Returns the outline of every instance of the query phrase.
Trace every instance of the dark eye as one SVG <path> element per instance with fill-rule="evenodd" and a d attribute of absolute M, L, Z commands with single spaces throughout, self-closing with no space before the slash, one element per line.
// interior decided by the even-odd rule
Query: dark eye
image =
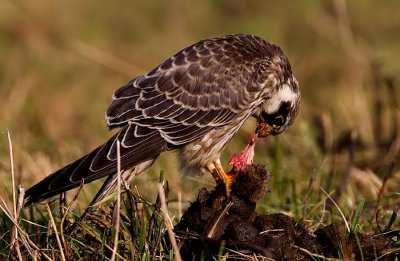
<path fill-rule="evenodd" d="M 277 126 L 283 126 L 285 122 L 285 120 L 283 116 L 279 114 L 275 116 L 274 117 L 271 121 L 271 124 Z"/>
<path fill-rule="evenodd" d="M 278 113 L 270 115 L 269 115 L 266 113 L 262 113 L 262 118 L 267 124 L 271 126 L 280 127 L 284 125 L 286 121 L 285 117 L 287 116 Z"/>

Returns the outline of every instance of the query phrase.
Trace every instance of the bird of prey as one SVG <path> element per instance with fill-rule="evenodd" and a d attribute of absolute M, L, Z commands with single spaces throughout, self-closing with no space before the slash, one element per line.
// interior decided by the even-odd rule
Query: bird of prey
<path fill-rule="evenodd" d="M 208 172 L 213 174 L 215 179 L 225 183 L 229 195 L 230 178 L 223 170 L 220 160 L 221 152 L 246 120 L 251 116 L 257 119 L 257 137 L 280 134 L 293 123 L 298 111 L 300 100 L 300 90 L 288 59 L 279 47 L 253 35 L 237 34 L 203 40 L 185 48 L 166 60 L 149 72 L 132 79 L 114 93 L 111 104 L 105 114 L 109 129 L 119 128 L 118 132 L 102 145 L 83 157 L 56 171 L 26 191 L 26 207 L 63 192 L 103 177 L 108 177 L 91 204 L 92 205 L 116 189 L 117 183 L 117 140 L 120 144 L 120 166 L 123 171 L 121 178 L 128 182 L 136 175 L 147 169 L 162 152 L 174 150 L 178 151 L 178 157 L 183 174 L 200 174 Z"/>

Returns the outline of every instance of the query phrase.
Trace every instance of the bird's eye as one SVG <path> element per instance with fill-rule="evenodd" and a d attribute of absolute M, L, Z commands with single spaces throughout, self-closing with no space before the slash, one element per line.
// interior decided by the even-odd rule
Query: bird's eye
<path fill-rule="evenodd" d="M 285 120 L 283 116 L 279 114 L 277 115 L 273 118 L 271 123 L 273 124 L 271 125 L 279 126 L 283 126 L 285 122 Z"/>

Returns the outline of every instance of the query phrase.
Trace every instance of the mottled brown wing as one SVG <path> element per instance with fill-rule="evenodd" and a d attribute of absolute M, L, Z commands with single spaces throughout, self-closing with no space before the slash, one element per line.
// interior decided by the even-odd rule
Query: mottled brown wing
<path fill-rule="evenodd" d="M 203 41 L 184 49 L 147 74 L 139 77 L 129 82 L 114 93 L 112 104 L 106 112 L 106 118 L 110 128 L 118 127 L 130 123 L 158 130 L 162 137 L 170 144 L 176 146 L 186 144 L 203 136 L 211 128 L 216 128 L 230 124 L 238 124 L 235 120 L 238 116 L 244 114 L 254 100 L 258 87 L 254 81 L 259 63 L 265 54 L 261 51 L 266 43 L 262 39 L 241 35 L 235 35 Z M 259 46 L 253 44 L 255 39 L 259 42 Z M 133 132 L 127 135 L 135 135 Z"/>

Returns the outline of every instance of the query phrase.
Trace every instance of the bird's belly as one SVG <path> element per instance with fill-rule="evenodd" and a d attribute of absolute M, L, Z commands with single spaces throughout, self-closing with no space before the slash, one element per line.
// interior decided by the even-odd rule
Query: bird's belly
<path fill-rule="evenodd" d="M 236 133 L 240 126 L 233 128 L 231 126 L 227 127 L 224 127 L 217 129 L 212 130 L 206 134 L 203 138 L 196 141 L 190 143 L 186 145 L 179 150 L 179 158 L 180 166 L 184 175 L 202 175 L 203 173 L 207 173 L 207 170 L 205 169 L 206 165 L 214 161 L 218 160 L 222 151 L 233 136 Z"/>

